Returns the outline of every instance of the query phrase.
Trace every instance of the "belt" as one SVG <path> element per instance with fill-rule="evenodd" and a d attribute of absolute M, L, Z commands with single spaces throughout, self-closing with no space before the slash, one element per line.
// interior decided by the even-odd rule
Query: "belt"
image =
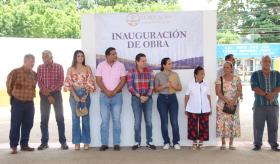
<path fill-rule="evenodd" d="M 33 103 L 33 100 L 29 100 L 25 101 L 21 100 L 18 99 L 13 96 L 11 97 L 11 101 L 17 101 L 23 103 Z"/>
<path fill-rule="evenodd" d="M 121 90 L 117 92 L 115 93 L 121 93 L 123 91 Z M 102 89 L 101 92 L 105 94 L 105 93 Z"/>

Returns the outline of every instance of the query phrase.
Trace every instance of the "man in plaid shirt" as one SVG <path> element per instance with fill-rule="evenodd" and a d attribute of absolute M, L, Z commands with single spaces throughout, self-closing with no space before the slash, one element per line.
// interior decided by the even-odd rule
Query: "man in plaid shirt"
<path fill-rule="evenodd" d="M 35 58 L 32 54 L 28 54 L 24 56 L 24 64 L 22 67 L 12 70 L 9 74 L 7 78 L 6 84 L 8 95 L 10 96 L 11 110 L 11 117 L 10 132 L 9 136 L 10 142 L 11 154 L 17 154 L 17 147 L 20 138 L 20 145 L 22 151 L 34 151 L 34 148 L 28 146 L 29 140 L 30 132 L 33 126 L 34 114 L 35 110 L 34 108 L 34 104 L 33 100 L 35 96 L 35 89 L 37 81 L 36 74 L 32 69 L 35 62 Z"/>
<path fill-rule="evenodd" d="M 41 122 L 41 126 L 40 124 L 42 134 L 41 143 L 37 150 L 43 150 L 48 148 L 48 142 L 49 138 L 48 125 L 50 113 L 51 104 L 53 104 L 57 125 L 58 127 L 59 141 L 61 144 L 61 148 L 64 150 L 68 149 L 68 145 L 66 144 L 65 129 L 62 100 L 61 89 L 63 85 L 64 81 L 64 74 L 63 67 L 59 64 L 53 62 L 52 54 L 50 50 L 46 50 L 42 52 L 42 57 L 44 64 L 39 65 L 37 70 L 38 84 L 40 91 L 40 100 Z"/>
<path fill-rule="evenodd" d="M 135 143 L 132 147 L 132 150 L 136 150 L 136 149 L 140 148 L 141 142 L 141 129 L 142 111 L 144 114 L 146 126 L 146 141 L 147 147 L 153 150 L 157 149 L 156 148 L 152 142 L 152 106 L 153 102 L 152 97 L 154 86 L 154 76 L 152 70 L 146 67 L 147 60 L 145 54 L 139 53 L 141 54 L 136 55 L 136 67 L 128 71 L 127 77 L 127 81 L 128 89 L 132 95 L 131 100 L 132 107 L 134 115 L 135 121 L 134 129 L 135 131 Z"/>

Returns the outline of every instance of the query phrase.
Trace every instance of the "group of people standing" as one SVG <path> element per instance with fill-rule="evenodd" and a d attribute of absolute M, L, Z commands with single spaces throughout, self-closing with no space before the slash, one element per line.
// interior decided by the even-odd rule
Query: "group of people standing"
<path fill-rule="evenodd" d="M 183 90 L 178 74 L 172 70 L 172 62 L 170 58 L 163 58 L 161 62 L 161 70 L 154 76 L 153 71 L 147 67 L 147 59 L 145 54 L 140 53 L 135 56 L 135 67 L 126 72 L 124 64 L 118 61 L 116 49 L 110 46 L 105 52 L 105 60 L 98 64 L 95 75 L 89 66 L 85 65 L 85 53 L 80 50 L 75 51 L 71 66 L 67 71 L 65 79 L 63 68 L 60 64 L 54 63 L 51 51 L 47 50 L 42 52 L 42 58 L 44 63 L 38 66 L 37 73 L 32 70 L 36 58 L 31 54 L 24 55 L 24 65 L 11 71 L 7 78 L 7 91 L 10 96 L 11 112 L 10 146 L 12 154 L 16 154 L 19 140 L 22 151 L 35 151 L 28 144 L 30 132 L 33 126 L 35 89 L 37 82 L 39 87 L 42 137 L 38 150 L 43 150 L 48 148 L 49 135 L 48 130 L 48 125 L 51 105 L 53 105 L 58 129 L 59 141 L 63 150 L 69 149 L 66 141 L 61 90 L 70 92 L 69 102 L 72 112 L 72 141 L 75 150 L 80 150 L 81 143 L 83 143 L 83 149 L 88 150 L 91 142 L 90 131 L 90 119 L 89 112 L 91 103 L 90 94 L 96 91 L 96 84 L 100 89 L 99 101 L 100 107 L 101 123 L 100 127 L 101 141 L 100 152 L 108 149 L 109 128 L 110 118 L 112 116 L 113 128 L 113 149 L 119 152 L 121 140 L 121 115 L 123 100 L 122 89 L 126 83 L 131 96 L 131 105 L 134 116 L 134 137 L 135 143 L 131 149 L 135 150 L 141 147 L 141 127 L 142 115 L 144 115 L 146 130 L 146 146 L 152 150 L 156 149 L 152 136 L 152 119 L 153 93 L 158 91 L 157 106 L 161 121 L 161 129 L 163 140 L 163 149 L 169 149 L 171 145 L 176 149 L 180 149 L 180 139 L 178 119 L 179 107 L 176 92 Z M 262 70 L 253 73 L 251 81 L 252 89 L 255 93 L 254 114 L 254 150 L 260 150 L 262 143 L 262 136 L 265 120 L 268 124 L 269 140 L 272 150 L 279 151 L 277 142 L 278 118 L 279 112 L 277 96 L 280 89 L 280 72 L 270 70 L 271 58 L 265 55 L 262 59 Z M 227 55 L 225 63 L 220 71 L 216 81 L 216 93 L 218 97 L 217 106 L 217 136 L 221 137 L 222 143 L 221 150 L 227 149 L 225 138 L 229 138 L 229 149 L 234 150 L 233 139 L 240 136 L 239 105 L 239 101 L 242 97 L 241 79 L 234 73 L 234 55 Z M 189 82 L 185 98 L 185 113 L 188 119 L 188 139 L 193 141 L 192 150 L 203 149 L 203 142 L 209 140 L 209 116 L 212 112 L 209 84 L 204 80 L 205 74 L 203 67 L 199 66 L 194 69 L 194 79 Z M 173 138 L 171 143 L 168 133 L 168 118 L 170 118 Z"/>

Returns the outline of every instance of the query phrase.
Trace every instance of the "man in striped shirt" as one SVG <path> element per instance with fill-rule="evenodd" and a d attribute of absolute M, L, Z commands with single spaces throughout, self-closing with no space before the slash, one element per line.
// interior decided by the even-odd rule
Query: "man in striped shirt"
<path fill-rule="evenodd" d="M 63 85 L 64 79 L 64 74 L 63 67 L 59 64 L 53 62 L 52 54 L 50 50 L 46 50 L 42 52 L 42 57 L 44 64 L 39 65 L 37 70 L 38 84 L 40 90 L 39 95 L 40 93 L 40 100 L 41 122 L 41 134 L 42 132 L 41 144 L 38 148 L 38 150 L 43 150 L 48 148 L 48 142 L 49 138 L 48 125 L 50 113 L 51 104 L 53 104 L 57 124 L 58 128 L 59 140 L 62 149 L 64 150 L 68 149 L 68 145 L 66 144 L 65 129 L 62 100 L 61 89 Z"/>
<path fill-rule="evenodd" d="M 153 103 L 152 96 L 154 88 L 154 76 L 152 70 L 146 67 L 147 60 L 145 54 L 139 53 L 141 54 L 136 55 L 136 67 L 128 71 L 127 78 L 127 83 L 129 92 L 132 94 L 131 102 L 135 120 L 134 130 L 135 132 L 135 144 L 136 145 L 132 146 L 132 150 L 136 150 L 136 149 L 140 148 L 141 142 L 141 129 L 142 111 L 144 114 L 146 126 L 146 141 L 147 147 L 153 150 L 157 149 L 156 148 L 152 142 L 152 105 Z"/>
<path fill-rule="evenodd" d="M 253 150 L 258 151 L 261 149 L 262 143 L 263 132 L 265 124 L 267 121 L 268 136 L 268 140 L 272 150 L 280 152 L 279 146 L 277 142 L 278 134 L 279 107 L 278 98 L 278 94 L 280 91 L 280 76 L 279 72 L 271 69 L 271 60 L 270 56 L 266 55 L 266 56 L 262 57 L 261 63 L 262 69 L 254 72 L 251 77 L 251 87 L 255 94 L 255 98 L 253 110 L 254 138 L 254 146 Z"/>

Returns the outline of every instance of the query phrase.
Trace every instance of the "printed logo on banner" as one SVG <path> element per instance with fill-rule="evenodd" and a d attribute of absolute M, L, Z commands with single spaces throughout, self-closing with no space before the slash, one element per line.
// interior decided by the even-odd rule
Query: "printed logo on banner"
<path fill-rule="evenodd" d="M 140 20 L 140 18 L 138 14 L 136 13 L 130 13 L 132 14 L 128 14 L 127 17 L 127 23 L 131 26 L 137 26 L 139 24 Z"/>

